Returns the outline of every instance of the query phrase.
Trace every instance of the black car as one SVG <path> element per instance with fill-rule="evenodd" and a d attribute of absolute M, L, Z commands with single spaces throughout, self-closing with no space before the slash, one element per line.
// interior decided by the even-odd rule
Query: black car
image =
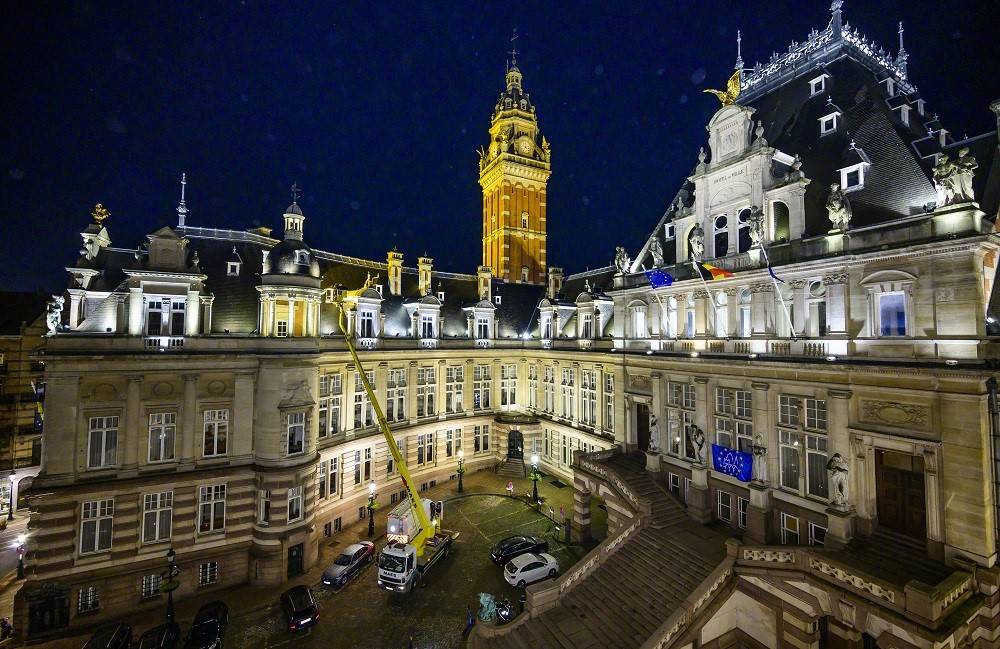
<path fill-rule="evenodd" d="M 122 623 L 100 629 L 86 642 L 83 649 L 130 649 L 132 644 L 132 627 L 127 624 Z"/>
<path fill-rule="evenodd" d="M 515 557 L 528 553 L 543 553 L 548 551 L 548 542 L 533 536 L 512 536 L 504 539 L 495 544 L 491 550 L 491 558 L 493 562 L 499 565 L 503 565 Z"/>
<path fill-rule="evenodd" d="M 281 595 L 281 605 L 290 631 L 298 631 L 316 624 L 319 618 L 319 610 L 310 589 L 303 584 L 292 588 Z"/>
<path fill-rule="evenodd" d="M 198 610 L 187 636 L 184 647 L 186 649 L 221 649 L 223 635 L 229 619 L 229 613 L 227 605 L 220 601 L 214 601 L 205 604 Z"/>
<path fill-rule="evenodd" d="M 149 629 L 140 636 L 136 649 L 174 649 L 178 644 L 181 634 L 180 627 L 176 622 L 171 622 Z"/>

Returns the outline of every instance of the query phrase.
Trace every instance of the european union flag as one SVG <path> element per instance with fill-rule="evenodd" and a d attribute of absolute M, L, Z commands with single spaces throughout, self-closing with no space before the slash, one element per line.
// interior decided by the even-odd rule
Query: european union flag
<path fill-rule="evenodd" d="M 653 268 L 655 269 L 645 271 L 645 275 L 649 281 L 652 288 L 658 288 L 671 285 L 673 281 L 673 277 L 669 274 L 661 270 Z"/>
<path fill-rule="evenodd" d="M 786 283 L 782 279 L 777 276 L 774 271 L 769 262 L 768 262 L 767 266 L 770 276 L 777 282 L 782 283 Z"/>

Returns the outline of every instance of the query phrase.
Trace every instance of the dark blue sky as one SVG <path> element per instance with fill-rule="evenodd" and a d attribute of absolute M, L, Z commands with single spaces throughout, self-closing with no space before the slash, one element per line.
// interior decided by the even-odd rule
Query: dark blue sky
<path fill-rule="evenodd" d="M 293 179 L 303 186 L 307 242 L 324 249 L 379 259 L 395 244 L 412 264 L 426 249 L 439 269 L 472 272 L 480 260 L 480 200 L 475 149 L 486 143 L 489 117 L 501 87 L 511 28 L 519 28 L 519 63 L 554 156 L 548 198 L 549 262 L 572 271 L 607 264 L 619 242 L 634 254 L 691 167 L 717 100 L 700 90 L 723 85 L 734 63 L 736 28 L 741 28 L 747 66 L 827 25 L 827 1 L 705 2 L 694 3 L 432 3 L 420 4 L 215 2 L 211 3 L 9 3 L 0 27 L 5 111 L 0 162 L 1 288 L 60 289 L 94 203 L 103 202 L 113 214 L 107 223 L 115 246 L 133 247 L 160 224 L 175 224 L 179 174 L 188 171 L 189 224 L 238 228 L 262 224 L 279 229 Z M 992 2 L 847 1 L 844 17 L 888 48 L 897 49 L 896 20 L 904 20 L 911 79 L 955 135 L 980 133 L 995 125 L 987 103 L 1000 96 Z"/>

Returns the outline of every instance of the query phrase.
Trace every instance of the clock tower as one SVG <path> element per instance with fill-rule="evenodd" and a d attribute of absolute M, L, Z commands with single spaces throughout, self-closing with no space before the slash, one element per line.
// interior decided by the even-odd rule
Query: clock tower
<path fill-rule="evenodd" d="M 546 187 L 550 172 L 550 146 L 539 130 L 534 106 L 522 87 L 522 74 L 513 64 L 506 72 L 506 89 L 502 92 L 494 110 L 489 131 L 490 141 L 487 149 L 480 149 L 479 180 L 483 193 L 483 248 L 482 265 L 491 267 L 495 277 L 511 282 L 541 284 L 545 282 L 546 266 Z"/>

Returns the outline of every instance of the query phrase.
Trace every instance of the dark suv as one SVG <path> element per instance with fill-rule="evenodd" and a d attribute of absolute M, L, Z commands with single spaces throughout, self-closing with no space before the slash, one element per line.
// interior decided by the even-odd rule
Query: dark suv
<path fill-rule="evenodd" d="M 533 536 L 511 536 L 500 541 L 491 549 L 491 558 L 493 562 L 499 565 L 503 565 L 515 557 L 528 553 L 543 553 L 548 551 L 548 542 Z"/>
<path fill-rule="evenodd" d="M 179 625 L 175 622 L 171 622 L 157 626 L 146 631 L 140 637 L 135 649 L 174 649 L 178 644 L 181 634 Z"/>
<path fill-rule="evenodd" d="M 290 631 L 298 631 L 316 624 L 319 618 L 319 610 L 310 589 L 303 584 L 292 588 L 281 595 L 281 605 Z"/>
<path fill-rule="evenodd" d="M 204 604 L 198 611 L 193 621 L 184 645 L 185 649 L 221 649 L 223 635 L 229 619 L 229 613 L 227 605 L 219 600 Z"/>
<path fill-rule="evenodd" d="M 90 638 L 84 646 L 84 649 L 130 649 L 132 642 L 132 626 L 122 623 L 100 629 Z"/>

